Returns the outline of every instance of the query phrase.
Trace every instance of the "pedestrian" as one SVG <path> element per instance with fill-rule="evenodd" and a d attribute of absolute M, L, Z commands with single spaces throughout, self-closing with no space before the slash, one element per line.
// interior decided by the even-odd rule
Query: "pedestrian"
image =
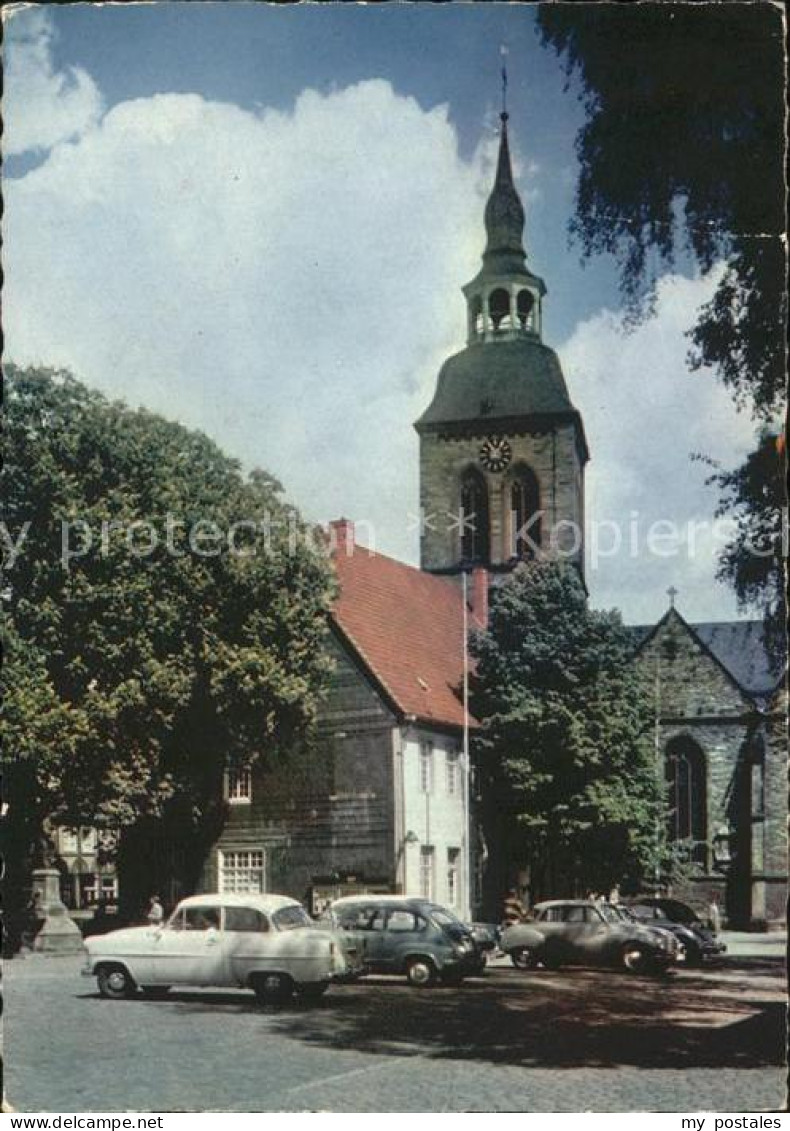
<path fill-rule="evenodd" d="M 505 897 L 504 904 L 503 920 L 505 925 L 508 926 L 524 921 L 527 917 L 527 911 L 520 898 L 515 888 L 511 888 Z"/>
<path fill-rule="evenodd" d="M 609 903 L 612 905 L 618 905 L 620 902 L 620 893 L 619 884 L 615 883 L 610 892 L 609 897 Z"/>
<path fill-rule="evenodd" d="M 161 927 L 164 917 L 164 910 L 161 902 L 159 896 L 155 894 L 151 896 L 147 914 L 147 918 L 148 922 L 151 927 Z"/>
<path fill-rule="evenodd" d="M 715 935 L 720 933 L 721 927 L 721 911 L 719 903 L 719 897 L 717 893 L 713 893 L 708 910 L 711 927 Z"/>

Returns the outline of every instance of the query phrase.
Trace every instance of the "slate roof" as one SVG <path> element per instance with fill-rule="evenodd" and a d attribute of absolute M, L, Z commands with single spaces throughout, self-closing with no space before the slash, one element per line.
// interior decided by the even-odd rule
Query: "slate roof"
<path fill-rule="evenodd" d="M 586 452 L 581 418 L 571 402 L 557 354 L 537 339 L 520 338 L 506 341 L 475 343 L 449 358 L 441 368 L 433 401 L 415 424 L 419 432 L 445 424 L 480 422 L 487 426 L 498 420 L 511 420 L 522 417 L 544 417 L 548 420 L 560 417 L 575 420 Z"/>
<path fill-rule="evenodd" d="M 464 717 L 461 693 L 463 674 L 463 609 L 461 589 L 458 585 L 357 545 L 350 554 L 342 545 L 333 557 L 340 591 L 332 612 L 333 620 L 393 705 L 404 716 L 439 726 L 463 727 Z"/>
<path fill-rule="evenodd" d="M 705 622 L 687 624 L 702 644 L 718 661 L 744 691 L 753 696 L 769 696 L 776 688 L 783 674 L 784 666 L 772 659 L 766 643 L 765 628 L 761 620 L 739 620 L 735 621 Z M 657 626 L 629 626 L 636 651 L 640 648 Z"/>

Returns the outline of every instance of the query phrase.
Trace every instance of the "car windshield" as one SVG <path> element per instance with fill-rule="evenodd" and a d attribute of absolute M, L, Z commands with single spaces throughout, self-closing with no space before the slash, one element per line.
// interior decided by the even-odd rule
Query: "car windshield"
<path fill-rule="evenodd" d="M 620 918 L 625 921 L 636 921 L 637 917 L 630 909 L 619 904 L 615 909 Z"/>
<path fill-rule="evenodd" d="M 616 923 L 620 921 L 621 918 L 616 908 L 605 903 L 596 904 L 597 909 L 603 918 L 608 922 Z"/>
<path fill-rule="evenodd" d="M 283 931 L 301 927 L 311 927 L 314 925 L 304 908 L 299 905 L 294 904 L 281 908 L 273 914 L 272 920 L 277 929 Z"/>

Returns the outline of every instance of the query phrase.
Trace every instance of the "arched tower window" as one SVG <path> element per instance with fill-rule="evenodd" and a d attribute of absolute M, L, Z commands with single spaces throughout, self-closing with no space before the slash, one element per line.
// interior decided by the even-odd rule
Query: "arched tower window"
<path fill-rule="evenodd" d="M 541 519 L 536 517 L 540 511 L 540 490 L 536 475 L 529 466 L 523 465 L 514 469 L 509 490 L 510 518 L 510 556 L 528 560 L 535 557 L 535 547 L 541 546 Z"/>
<path fill-rule="evenodd" d="M 534 309 L 535 301 L 534 296 L 530 290 L 523 289 L 518 292 L 517 299 L 517 314 L 520 325 L 523 330 L 534 328 Z"/>
<path fill-rule="evenodd" d="M 671 841 L 689 843 L 692 859 L 701 865 L 706 866 L 707 809 L 706 786 L 706 767 L 704 753 L 695 741 L 685 736 L 670 741 L 666 750 L 665 765 L 668 811 L 668 833 Z"/>
<path fill-rule="evenodd" d="M 491 293 L 489 297 L 489 310 L 495 331 L 499 329 L 503 321 L 508 318 L 510 311 L 510 298 L 508 292 L 502 288 L 498 288 Z"/>
<path fill-rule="evenodd" d="M 483 317 L 482 300 L 478 294 L 472 300 L 470 309 L 471 313 L 471 325 L 474 333 L 479 334 L 484 330 Z"/>
<path fill-rule="evenodd" d="M 481 473 L 473 468 L 469 468 L 463 475 L 461 483 L 461 557 L 464 562 L 487 564 L 490 558 L 488 491 L 485 480 Z"/>

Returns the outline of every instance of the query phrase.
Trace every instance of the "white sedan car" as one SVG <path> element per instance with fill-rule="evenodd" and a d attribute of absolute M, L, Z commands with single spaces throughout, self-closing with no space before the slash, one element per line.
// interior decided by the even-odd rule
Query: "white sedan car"
<path fill-rule="evenodd" d="M 88 957 L 82 973 L 96 976 L 100 993 L 109 998 L 131 997 L 139 990 L 150 996 L 164 996 L 173 985 L 243 987 L 252 989 L 260 1000 L 281 1000 L 295 993 L 307 998 L 319 998 L 332 980 L 352 978 L 358 969 L 354 950 L 338 933 L 317 930 L 301 904 L 289 897 L 276 895 L 203 894 L 181 900 L 165 926 L 128 928 L 85 939 Z"/>

